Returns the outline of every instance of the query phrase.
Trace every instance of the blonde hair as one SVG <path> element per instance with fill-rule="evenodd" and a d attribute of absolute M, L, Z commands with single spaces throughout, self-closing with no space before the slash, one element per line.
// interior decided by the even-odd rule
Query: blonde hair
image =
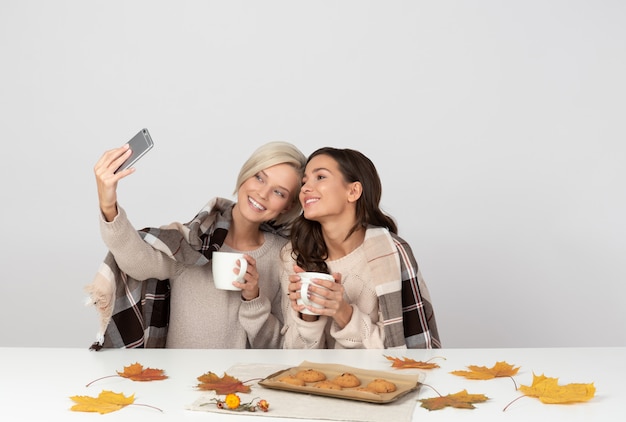
<path fill-rule="evenodd" d="M 296 171 L 301 181 L 306 163 L 306 158 L 302 152 L 291 143 L 279 141 L 273 141 L 265 144 L 255 150 L 242 167 L 237 178 L 236 187 L 233 195 L 237 195 L 238 190 L 245 181 L 254 176 L 261 171 L 270 167 L 281 164 L 287 164 L 292 166 Z M 274 222 L 277 226 L 291 223 L 301 212 L 301 205 L 298 199 L 300 189 L 295 189 L 292 193 L 291 204 L 291 208 L 286 212 L 279 215 Z"/>

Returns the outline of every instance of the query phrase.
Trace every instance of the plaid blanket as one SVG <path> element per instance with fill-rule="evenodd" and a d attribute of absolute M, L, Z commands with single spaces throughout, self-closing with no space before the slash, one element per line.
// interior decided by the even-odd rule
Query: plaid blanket
<path fill-rule="evenodd" d="M 100 314 L 100 325 L 96 340 L 89 349 L 98 350 L 103 347 L 114 348 L 146 348 L 165 347 L 169 317 L 170 280 L 135 280 L 119 269 L 112 253 L 108 252 L 92 283 L 85 288 L 90 296 L 90 303 L 96 307 Z M 209 262 L 213 251 L 219 250 L 223 243 L 231 223 L 233 202 L 222 198 L 213 198 L 197 214 L 191 221 L 185 224 L 175 223 L 159 228 L 146 228 L 138 231 L 144 241 L 171 258 L 187 265 L 196 265 L 201 266 Z M 276 232 L 273 227 L 265 225 L 263 229 Z"/>
<path fill-rule="evenodd" d="M 371 263 L 385 329 L 385 348 L 440 348 L 441 345 L 433 309 L 428 291 L 410 247 L 403 239 L 383 228 L 375 227 L 368 227 L 364 242 L 364 249 L 368 262 Z"/>

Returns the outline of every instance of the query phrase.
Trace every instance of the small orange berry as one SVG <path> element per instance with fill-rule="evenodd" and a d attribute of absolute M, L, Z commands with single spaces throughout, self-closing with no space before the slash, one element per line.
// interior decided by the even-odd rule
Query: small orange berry
<path fill-rule="evenodd" d="M 260 400 L 257 405 L 262 411 L 267 412 L 269 408 L 269 404 L 266 400 L 262 399 L 264 400 Z"/>

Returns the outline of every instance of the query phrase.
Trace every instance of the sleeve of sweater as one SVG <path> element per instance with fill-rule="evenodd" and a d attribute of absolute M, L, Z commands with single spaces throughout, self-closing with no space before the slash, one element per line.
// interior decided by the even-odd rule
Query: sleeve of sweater
<path fill-rule="evenodd" d="M 281 333 L 284 319 L 282 309 L 282 291 L 280 281 L 280 270 L 279 255 L 286 240 L 273 236 L 267 235 L 266 245 L 272 245 L 264 254 L 257 259 L 257 268 L 259 272 L 259 281 L 260 295 L 256 299 L 248 301 L 243 300 L 239 309 L 239 317 L 240 323 L 246 332 L 250 348 L 282 348 L 283 337 Z"/>
<path fill-rule="evenodd" d="M 247 335 L 249 346 L 254 349 L 273 349 L 282 347 L 282 336 L 280 332 L 282 325 L 280 321 L 272 312 L 272 305 L 269 299 L 262 294 L 253 300 L 247 301 L 243 300 L 239 309 L 239 320 Z"/>
<path fill-rule="evenodd" d="M 155 249 L 144 241 L 129 220 L 124 209 L 118 205 L 118 214 L 113 221 L 107 222 L 100 212 L 100 229 L 102 238 L 105 244 L 114 257 L 120 269 L 127 274 L 138 280 L 144 280 L 149 278 L 166 279 L 170 278 L 178 272 L 180 264 L 163 253 Z"/>
<path fill-rule="evenodd" d="M 335 323 L 331 323 L 330 334 L 340 346 L 341 348 L 352 349 L 358 348 L 377 349 L 384 349 L 384 328 L 381 322 L 375 323 L 370 315 L 360 310 L 356 304 L 352 304 L 353 311 L 351 319 L 345 327 L 341 328 Z M 378 321 L 382 320 L 379 315 Z"/>
<path fill-rule="evenodd" d="M 284 338 L 283 348 L 288 349 L 322 349 L 327 347 L 326 342 L 326 326 L 328 322 L 328 317 L 322 315 L 317 321 L 306 321 L 302 320 L 297 312 L 291 308 L 288 302 L 288 309 L 284 308 L 285 314 L 285 324 L 282 331 Z"/>

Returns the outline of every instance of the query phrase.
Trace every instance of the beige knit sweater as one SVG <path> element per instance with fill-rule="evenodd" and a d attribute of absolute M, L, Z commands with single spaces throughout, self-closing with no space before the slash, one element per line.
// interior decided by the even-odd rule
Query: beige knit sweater
<path fill-rule="evenodd" d="M 119 213 L 112 222 L 106 222 L 101 215 L 100 226 L 103 241 L 114 256 L 121 270 L 136 279 L 145 279 L 149 278 L 170 279 L 171 289 L 171 309 L 167 343 L 167 348 L 277 348 L 281 346 L 280 328 L 282 321 L 279 275 L 279 253 L 287 240 L 276 235 L 264 232 L 265 241 L 261 247 L 252 251 L 235 251 L 248 254 L 256 260 L 259 277 L 260 296 L 252 301 L 243 301 L 239 292 L 219 290 L 213 284 L 211 263 L 200 267 L 183 266 L 143 241 L 129 220 L 124 209 L 118 206 Z M 234 251 L 225 244 L 220 250 Z"/>

